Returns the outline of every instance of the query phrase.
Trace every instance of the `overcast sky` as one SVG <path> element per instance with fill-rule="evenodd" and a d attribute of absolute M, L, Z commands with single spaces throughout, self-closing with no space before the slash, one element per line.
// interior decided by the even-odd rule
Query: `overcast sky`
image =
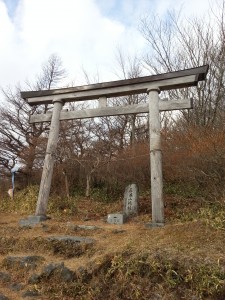
<path fill-rule="evenodd" d="M 90 74 L 98 72 L 100 76 L 100 81 L 116 80 L 114 73 L 115 67 L 115 56 L 116 48 L 119 47 L 130 54 L 137 53 L 141 55 L 144 51 L 146 43 L 138 29 L 141 17 L 157 14 L 162 18 L 166 17 L 167 10 L 183 8 L 183 12 L 188 16 L 205 13 L 209 6 L 208 0 L 109 0 L 0 0 L 0 88 L 13 87 L 19 83 L 23 86 L 26 79 L 33 80 L 40 71 L 43 63 L 54 53 L 59 56 L 68 72 L 68 79 L 82 85 L 82 66 Z M 216 1 L 210 1 L 211 5 Z"/>

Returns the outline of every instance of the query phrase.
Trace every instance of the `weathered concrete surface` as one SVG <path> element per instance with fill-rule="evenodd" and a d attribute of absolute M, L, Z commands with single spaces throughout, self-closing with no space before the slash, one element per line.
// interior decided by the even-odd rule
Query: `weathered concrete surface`
<path fill-rule="evenodd" d="M 116 224 L 121 225 L 125 223 L 126 219 L 125 215 L 121 213 L 116 213 L 114 214 L 108 214 L 107 218 L 107 222 L 110 224 Z"/>
<path fill-rule="evenodd" d="M 145 227 L 147 228 L 151 228 L 164 227 L 165 225 L 165 223 L 149 223 L 145 224 Z"/>
<path fill-rule="evenodd" d="M 36 225 L 49 219 L 49 217 L 47 216 L 41 215 L 39 216 L 31 215 L 26 219 L 21 219 L 19 222 L 19 226 L 22 227 L 34 227 Z"/>

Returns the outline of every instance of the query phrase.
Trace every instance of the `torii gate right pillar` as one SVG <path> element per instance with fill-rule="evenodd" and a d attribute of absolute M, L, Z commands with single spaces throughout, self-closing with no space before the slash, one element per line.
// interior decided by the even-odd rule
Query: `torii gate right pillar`
<path fill-rule="evenodd" d="M 161 138 L 161 134 L 160 132 L 161 126 L 160 122 L 159 99 L 159 89 L 148 89 L 149 101 L 149 123 L 150 145 L 150 155 L 151 177 L 151 191 L 152 213 L 152 224 L 146 225 L 151 227 L 160 226 L 164 226 L 164 212 L 163 189 L 162 166 Z"/>

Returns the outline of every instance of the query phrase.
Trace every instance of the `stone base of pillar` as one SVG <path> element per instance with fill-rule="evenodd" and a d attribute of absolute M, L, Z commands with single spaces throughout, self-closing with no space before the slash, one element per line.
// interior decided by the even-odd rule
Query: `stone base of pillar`
<path fill-rule="evenodd" d="M 148 223 L 144 225 L 146 226 L 144 227 L 149 228 L 164 227 L 165 225 L 165 223 Z"/>
<path fill-rule="evenodd" d="M 50 219 L 50 217 L 42 215 L 37 216 L 35 215 L 29 215 L 27 219 L 23 219 L 19 221 L 19 226 L 22 227 L 33 227 L 39 223 L 43 222 Z"/>

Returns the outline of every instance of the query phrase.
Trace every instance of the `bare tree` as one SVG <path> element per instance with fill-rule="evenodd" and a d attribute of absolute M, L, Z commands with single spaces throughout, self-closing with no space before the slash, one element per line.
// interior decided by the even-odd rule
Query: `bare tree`
<path fill-rule="evenodd" d="M 44 90 L 44 89 L 48 90 L 54 88 L 56 88 L 59 83 L 66 77 L 67 73 L 64 67 L 63 66 L 61 58 L 57 55 L 56 54 L 52 54 L 49 58 L 47 62 L 42 66 L 42 70 L 40 75 L 38 75 L 37 80 L 33 88 L 33 89 L 40 90 Z"/>
<path fill-rule="evenodd" d="M 15 163 L 17 161 L 23 164 L 24 166 L 21 172 L 27 176 L 28 182 L 30 179 L 34 168 L 39 167 L 40 161 L 42 162 L 44 153 L 42 145 L 46 140 L 46 130 L 49 126 L 46 123 L 30 125 L 29 122 L 29 115 L 35 113 L 46 112 L 49 108 L 46 106 L 38 107 L 34 106 L 31 108 L 24 99 L 20 98 L 20 87 L 17 87 L 15 91 L 9 89 L 3 91 L 5 98 L 4 102 L 6 105 L 0 107 L 0 116 L 1 120 L 0 129 L 0 162 L 5 171 L 10 170 Z M 29 87 L 37 90 L 45 88 L 48 89 L 56 85 L 63 77 L 65 72 L 61 65 L 61 61 L 56 55 L 52 55 L 42 68 L 42 73 L 37 78 L 37 82 L 33 84 L 28 83 Z"/>
<path fill-rule="evenodd" d="M 171 13 L 168 14 L 166 19 L 161 20 L 157 17 L 151 20 L 146 18 L 141 21 L 141 31 L 147 42 L 149 55 L 144 56 L 143 64 L 148 71 L 152 74 L 174 71 L 181 69 L 196 67 L 205 64 L 209 64 L 209 70 L 206 80 L 199 83 L 197 87 L 177 90 L 168 92 L 168 96 L 172 98 L 193 98 L 194 102 L 194 109 L 189 111 L 183 111 L 171 119 L 167 119 L 162 132 L 164 156 L 165 159 L 164 170 L 165 179 L 172 182 L 176 180 L 180 182 L 193 179 L 192 183 L 207 191 L 224 193 L 224 129 L 225 93 L 225 0 L 216 1 L 216 8 L 209 10 L 207 15 L 202 18 L 193 18 L 187 19 L 182 16 L 182 10 L 179 14 Z"/>
<path fill-rule="evenodd" d="M 140 136 L 137 134 L 139 126 L 143 127 L 145 123 L 146 115 L 140 115 L 134 114 L 132 115 L 118 116 L 113 118 L 114 122 L 112 123 L 117 124 L 120 140 L 120 148 L 122 149 L 126 145 L 134 145 L 135 141 L 139 141 L 138 140 Z M 115 72 L 117 76 L 121 79 L 127 79 L 136 78 L 142 76 L 143 70 L 140 59 L 136 56 L 132 57 L 124 53 L 121 49 L 117 49 L 116 56 L 115 58 L 117 63 L 117 68 Z M 130 96 L 116 98 L 111 100 L 112 105 L 128 105 L 137 104 L 142 102 L 146 102 L 146 97 L 145 93 L 140 95 L 128 95 Z"/>
<path fill-rule="evenodd" d="M 225 47 L 224 30 L 225 2 L 221 1 L 222 4 L 217 3 L 219 10 L 215 12 L 211 10 L 205 18 L 199 18 L 185 19 L 181 17 L 181 13 L 177 15 L 170 12 L 165 20 L 161 20 L 156 17 L 151 20 L 147 18 L 143 19 L 141 23 L 141 31 L 147 42 L 149 49 L 149 54 L 144 57 L 144 65 L 150 72 L 154 74 L 188 68 L 195 67 L 206 64 L 210 64 L 209 72 L 206 81 L 201 82 L 197 88 L 191 88 L 170 92 L 169 96 L 178 98 L 189 97 L 193 98 L 194 102 L 194 110 L 188 112 L 184 111 L 182 114 L 182 124 L 190 124 L 204 126 L 216 126 L 222 124 L 224 116 L 224 97 Z"/>

